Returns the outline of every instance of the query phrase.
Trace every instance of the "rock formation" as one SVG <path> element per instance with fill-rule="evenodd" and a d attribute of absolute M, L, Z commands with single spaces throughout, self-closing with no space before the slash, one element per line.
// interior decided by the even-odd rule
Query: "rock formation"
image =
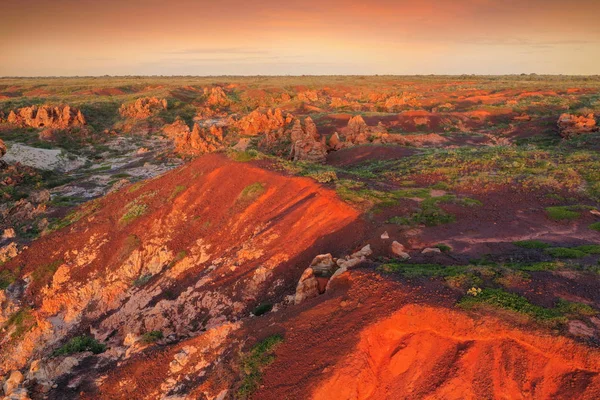
<path fill-rule="evenodd" d="M 213 152 L 223 148 L 223 129 L 213 125 L 208 128 L 202 128 L 196 123 L 190 132 L 189 126 L 181 119 L 177 119 L 174 123 L 163 127 L 163 131 L 167 137 L 171 138 L 175 144 L 175 151 L 180 154 L 195 155 L 203 154 Z"/>
<path fill-rule="evenodd" d="M 119 112 L 121 116 L 134 119 L 145 119 L 162 111 L 167 109 L 167 103 L 166 99 L 159 99 L 155 97 L 138 98 L 134 103 L 124 104 L 120 107 Z"/>
<path fill-rule="evenodd" d="M 303 92 L 298 93 L 298 100 L 302 101 L 303 102 L 315 102 L 319 100 L 319 97 L 317 92 L 308 90 Z"/>
<path fill-rule="evenodd" d="M 599 130 L 599 127 L 597 126 L 594 114 L 589 114 L 586 116 L 578 116 L 566 113 L 561 115 L 558 121 L 558 126 L 560 135 L 565 138 L 569 138 L 577 135 L 595 132 Z"/>
<path fill-rule="evenodd" d="M 236 127 L 238 128 L 241 135 L 251 136 L 255 136 L 262 133 L 267 133 L 284 128 L 292 122 L 293 118 L 291 114 L 284 115 L 281 109 L 278 108 L 274 110 L 269 109 L 266 113 L 262 113 L 258 110 L 254 111 L 242 118 L 236 123 Z"/>
<path fill-rule="evenodd" d="M 315 124 L 311 118 L 307 117 L 303 128 L 300 119 L 295 120 L 294 124 L 290 132 L 290 137 L 292 145 L 290 156 L 294 161 L 309 161 L 323 163 L 326 161 L 327 149 L 325 142 L 325 138 L 320 138 Z"/>
<path fill-rule="evenodd" d="M 206 102 L 207 105 L 213 107 L 220 107 L 227 106 L 231 103 L 226 94 L 221 87 L 214 87 L 210 89 L 206 88 L 204 90 L 204 94 L 208 96 Z"/>
<path fill-rule="evenodd" d="M 375 127 L 369 127 L 361 116 L 357 115 L 349 120 L 345 134 L 346 143 L 356 145 L 365 144 L 371 142 L 382 142 L 381 138 L 388 134 L 386 128 L 380 123 Z"/>
<path fill-rule="evenodd" d="M 7 122 L 16 125 L 23 127 L 45 128 L 56 129 L 65 129 L 71 127 L 86 125 L 86 121 L 81 111 L 68 105 L 52 106 L 44 105 L 42 106 L 35 106 L 20 108 L 19 110 L 10 112 L 7 118 Z"/>
<path fill-rule="evenodd" d="M 7 150 L 7 148 L 4 142 L 0 139 L 0 158 L 2 157 L 6 154 Z"/>

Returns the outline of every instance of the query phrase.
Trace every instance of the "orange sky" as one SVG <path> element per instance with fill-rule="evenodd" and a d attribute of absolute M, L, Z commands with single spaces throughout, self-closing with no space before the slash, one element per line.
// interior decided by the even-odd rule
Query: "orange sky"
<path fill-rule="evenodd" d="M 206 1 L 178 0 L 3 0 L 0 30 L 0 76 L 79 75 L 173 75 L 336 74 L 506 74 L 511 73 L 600 74 L 600 0 L 374 0 L 368 1 L 346 0 L 228 0 Z"/>

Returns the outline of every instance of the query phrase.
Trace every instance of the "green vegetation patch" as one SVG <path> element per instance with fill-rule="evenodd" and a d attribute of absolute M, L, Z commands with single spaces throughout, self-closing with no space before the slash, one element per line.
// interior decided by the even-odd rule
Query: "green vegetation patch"
<path fill-rule="evenodd" d="M 99 342 L 94 338 L 90 336 L 82 335 L 83 336 L 78 336 L 71 339 L 67 343 L 55 350 L 52 354 L 54 357 L 90 351 L 94 354 L 100 354 L 106 350 L 106 345 Z"/>
<path fill-rule="evenodd" d="M 566 322 L 566 319 L 560 309 L 556 308 L 547 308 L 535 305 L 531 303 L 524 297 L 517 294 L 507 292 L 501 289 L 491 289 L 483 289 L 476 295 L 468 295 L 462 298 L 457 305 L 468 309 L 478 305 L 484 304 L 503 309 L 527 315 L 541 321 Z"/>
<path fill-rule="evenodd" d="M 538 240 L 525 240 L 521 241 L 513 242 L 514 245 L 522 248 L 529 249 L 546 249 L 550 247 L 551 247 L 551 245 L 542 241 Z"/>
<path fill-rule="evenodd" d="M 279 335 L 273 335 L 252 347 L 249 352 L 242 355 L 241 360 L 241 368 L 243 376 L 241 385 L 238 391 L 238 396 L 242 398 L 248 398 L 258 387 L 262 378 L 262 371 L 275 360 L 274 351 L 277 346 L 283 342 L 283 337 Z"/>
<path fill-rule="evenodd" d="M 547 214 L 550 219 L 558 221 L 567 220 L 574 220 L 580 217 L 581 214 L 580 211 L 590 208 L 586 206 L 582 206 L 576 205 L 574 206 L 561 206 L 547 207 L 546 210 Z"/>
<path fill-rule="evenodd" d="M 263 194 L 265 190 L 265 183 L 256 182 L 245 187 L 239 195 L 236 202 L 241 203 L 249 203 L 253 201 Z"/>
<path fill-rule="evenodd" d="M 256 316 L 260 316 L 265 314 L 269 312 L 273 309 L 273 305 L 269 303 L 263 303 L 256 307 L 252 312 L 252 314 Z"/>
<path fill-rule="evenodd" d="M 31 312 L 31 309 L 28 307 L 23 307 L 9 318 L 5 324 L 5 328 L 9 328 L 14 326 L 14 330 L 11 335 L 11 339 L 16 340 L 20 339 L 36 325 L 35 319 Z"/>
<path fill-rule="evenodd" d="M 162 331 L 156 330 L 148 332 L 147 332 L 143 334 L 140 340 L 142 343 L 146 344 L 150 344 L 155 342 L 163 338 L 164 337 Z"/>
<path fill-rule="evenodd" d="M 40 283 L 46 283 L 50 281 L 59 267 L 64 263 L 64 260 L 60 259 L 51 263 L 42 265 L 33 270 L 32 274 L 32 278 L 33 282 Z"/>
<path fill-rule="evenodd" d="M 594 223 L 590 225 L 589 224 L 589 229 L 597 231 L 600 231 L 600 222 L 595 222 L 597 223 Z"/>

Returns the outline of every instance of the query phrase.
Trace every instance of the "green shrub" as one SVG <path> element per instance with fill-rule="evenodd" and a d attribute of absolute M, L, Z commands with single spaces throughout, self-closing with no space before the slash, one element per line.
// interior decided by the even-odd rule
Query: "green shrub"
<path fill-rule="evenodd" d="M 147 332 L 143 334 L 140 340 L 142 343 L 147 344 L 153 343 L 163 338 L 163 334 L 162 331 L 156 330 L 148 332 Z"/>
<path fill-rule="evenodd" d="M 476 296 L 472 296 L 468 295 L 462 298 L 458 304 L 460 307 L 469 308 L 478 304 L 485 304 L 504 309 L 528 315 L 538 320 L 553 320 L 557 322 L 565 322 L 565 319 L 560 310 L 547 308 L 531 304 L 526 298 L 516 294 L 507 292 L 501 289 L 484 289 Z"/>
<path fill-rule="evenodd" d="M 531 249 L 545 249 L 551 247 L 551 245 L 542 241 L 538 240 L 525 240 L 521 241 L 513 242 L 514 245 L 522 248 Z"/>
<path fill-rule="evenodd" d="M 570 206 L 557 206 L 553 207 L 546 207 L 546 211 L 549 217 L 550 218 L 557 221 L 564 220 L 573 220 L 579 218 L 580 213 L 576 211 Z"/>
<path fill-rule="evenodd" d="M 274 335 L 267 338 L 250 349 L 250 351 L 242 355 L 241 360 L 241 367 L 243 375 L 242 382 L 237 395 L 242 398 L 248 398 L 258 387 L 262 378 L 262 373 L 265 368 L 273 362 L 275 358 L 273 352 L 278 345 L 283 341 L 283 337 L 279 335 Z"/>
<path fill-rule="evenodd" d="M 273 305 L 268 303 L 263 303 L 258 306 L 253 310 L 252 314 L 256 316 L 260 316 L 265 314 L 271 311 L 273 307 Z"/>
<path fill-rule="evenodd" d="M 452 251 L 452 247 L 446 244 L 440 243 L 441 244 L 437 244 L 433 247 L 440 249 L 443 253 L 448 253 Z"/>
<path fill-rule="evenodd" d="M 17 340 L 23 337 L 25 333 L 29 332 L 36 324 L 35 318 L 31 313 L 31 309 L 28 307 L 23 307 L 9 318 L 5 324 L 5 328 L 9 327 L 14 326 L 15 328 L 11 335 L 11 339 Z"/>
<path fill-rule="evenodd" d="M 572 258 L 572 259 L 585 257 L 588 254 L 585 252 L 580 250 L 568 248 L 548 248 L 544 251 L 553 257 L 562 258 Z"/>
<path fill-rule="evenodd" d="M 145 274 L 134 280 L 133 285 L 137 287 L 140 287 L 144 285 L 149 282 L 153 275 L 151 274 Z"/>
<path fill-rule="evenodd" d="M 589 316 L 594 316 L 598 314 L 598 311 L 586 304 L 581 303 L 577 302 L 571 302 L 560 298 L 557 305 L 557 309 L 564 314 L 570 316 L 574 318 Z"/>
<path fill-rule="evenodd" d="M 52 354 L 54 356 L 68 355 L 77 353 L 90 351 L 95 354 L 100 354 L 106 350 L 106 346 L 98 341 L 94 338 L 90 336 L 82 335 L 73 338 L 68 342 L 59 348 L 55 350 Z"/>
<path fill-rule="evenodd" d="M 140 203 L 136 200 L 126 205 L 125 212 L 119 221 L 123 224 L 126 224 L 145 214 L 148 210 L 148 206 L 146 204 Z"/>
<path fill-rule="evenodd" d="M 595 230 L 596 231 L 600 231 L 600 222 L 595 222 L 597 223 L 594 223 L 590 225 L 589 224 L 589 229 Z"/>
<path fill-rule="evenodd" d="M 4 270 L 0 271 L 0 290 L 4 290 L 17 279 L 15 275 L 12 271 L 8 270 Z"/>

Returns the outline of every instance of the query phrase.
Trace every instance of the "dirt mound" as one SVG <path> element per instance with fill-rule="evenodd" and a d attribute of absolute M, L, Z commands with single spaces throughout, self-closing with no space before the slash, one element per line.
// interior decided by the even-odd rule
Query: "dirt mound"
<path fill-rule="evenodd" d="M 586 116 L 579 116 L 568 114 L 562 114 L 558 121 L 558 126 L 560 135 L 565 138 L 568 138 L 579 135 L 598 131 L 599 127 L 596 124 L 596 120 L 594 114 L 589 114 Z"/>
<path fill-rule="evenodd" d="M 335 193 L 324 189 L 308 178 L 291 178 L 246 164 L 233 162 L 222 156 L 208 155 L 155 180 L 125 188 L 98 201 L 87 204 L 63 221 L 68 228 L 35 241 L 27 251 L 3 266 L 4 271 L 17 277 L 6 291 L 10 296 L 2 300 L 0 323 L 7 328 L 1 334 L 0 375 L 29 365 L 35 356 L 46 355 L 73 334 L 85 332 L 108 344 L 112 350 L 104 356 L 111 362 L 126 359 L 133 350 L 132 343 L 148 332 L 161 331 L 163 335 L 181 339 L 200 335 L 203 331 L 240 318 L 261 302 L 279 299 L 292 292 L 302 272 L 315 255 L 326 250 L 348 254 L 347 250 L 362 233 L 356 229 L 339 237 L 333 234 L 357 220 L 359 213 L 337 199 Z"/>
<path fill-rule="evenodd" d="M 433 398 L 455 399 L 472 398 L 564 398 L 595 399 L 600 395 L 600 353 L 566 339 L 536 332 L 526 332 L 509 327 L 494 318 L 474 319 L 458 312 L 421 306 L 407 306 L 384 320 L 376 323 L 361 332 L 358 345 L 332 368 L 328 378 L 313 392 L 312 399 L 379 399 L 402 398 L 410 399 Z"/>
<path fill-rule="evenodd" d="M 68 105 L 52 106 L 44 105 L 42 106 L 34 106 L 21 108 L 16 111 L 11 111 L 7 118 L 7 122 L 18 126 L 27 127 L 57 129 L 64 129 L 66 128 L 85 125 L 86 121 L 81 111 Z"/>
<path fill-rule="evenodd" d="M 134 103 L 124 104 L 119 108 L 120 115 L 126 118 L 139 119 L 145 119 L 162 111 L 167 109 L 167 103 L 166 99 L 159 99 L 155 97 L 138 98 Z"/>

